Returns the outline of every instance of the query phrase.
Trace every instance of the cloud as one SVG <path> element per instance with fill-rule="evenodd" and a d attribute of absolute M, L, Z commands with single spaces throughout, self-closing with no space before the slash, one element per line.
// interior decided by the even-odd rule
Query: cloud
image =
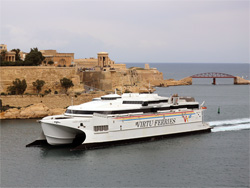
<path fill-rule="evenodd" d="M 26 1 L 4 1 L 1 11 L 4 16 L 1 25 L 2 34 L 1 39 L 10 48 L 20 48 L 26 51 L 33 47 L 37 47 L 40 49 L 56 49 L 63 52 L 75 52 L 75 58 L 95 56 L 98 51 L 108 51 L 113 59 L 120 62 L 131 62 L 135 61 L 148 62 L 249 62 L 249 3 L 242 1 L 125 1 L 59 1 L 51 1 L 40 1 L 36 2 Z M 11 10 L 12 14 L 8 14 Z"/>
<path fill-rule="evenodd" d="M 34 47 L 45 48 L 57 48 L 63 45 L 65 45 L 69 42 L 67 40 L 63 40 L 55 37 L 49 37 L 36 31 L 31 31 L 24 28 L 12 25 L 7 25 L 3 27 L 3 31 L 2 35 L 3 37 L 3 41 L 8 45 L 9 51 L 11 47 L 12 48 L 20 48 L 24 51 L 29 52 L 29 49 Z"/>

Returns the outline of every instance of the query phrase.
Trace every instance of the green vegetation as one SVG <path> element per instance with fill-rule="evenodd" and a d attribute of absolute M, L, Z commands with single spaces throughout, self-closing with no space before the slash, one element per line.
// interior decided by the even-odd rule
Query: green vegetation
<path fill-rule="evenodd" d="M 49 65 L 53 65 L 54 63 L 54 62 L 50 60 L 48 63 Z"/>
<path fill-rule="evenodd" d="M 11 62 L 5 61 L 5 56 L 6 58 L 7 51 L 3 50 L 1 53 L 1 57 L 0 66 L 37 66 L 42 64 L 42 62 L 45 58 L 42 54 L 38 49 L 39 48 L 33 48 L 26 56 L 25 60 L 23 61 L 21 60 L 20 55 L 20 49 L 14 49 L 10 51 L 16 52 L 15 59 L 16 57 L 16 61 L 15 62 Z"/>
<path fill-rule="evenodd" d="M 126 89 L 124 93 L 132 93 L 130 90 Z"/>
<path fill-rule="evenodd" d="M 0 66 L 26 66 L 24 61 L 9 62 L 7 62 L 9 61 L 1 61 L 0 64 Z"/>
<path fill-rule="evenodd" d="M 27 88 L 27 84 L 25 79 L 24 78 L 21 82 L 21 80 L 17 78 L 12 82 L 13 84 L 13 86 L 9 86 L 7 89 L 10 94 L 13 95 L 22 95 L 26 89 Z"/>
<path fill-rule="evenodd" d="M 81 92 L 75 92 L 75 95 L 79 96 L 80 94 L 81 96 Z"/>
<path fill-rule="evenodd" d="M 45 90 L 44 93 L 46 95 L 51 93 L 51 89 L 47 89 L 49 90 Z"/>
<path fill-rule="evenodd" d="M 1 62 L 5 61 L 5 59 L 7 52 L 6 50 L 2 50 L 0 56 L 1 54 L 1 59 L 0 57 L 1 61 Z"/>
<path fill-rule="evenodd" d="M 34 48 L 32 49 L 31 49 L 30 53 L 27 54 L 25 60 L 25 64 L 28 66 L 37 66 L 41 64 L 42 64 L 42 62 L 45 58 L 42 54 L 38 49 L 39 48 Z"/>
<path fill-rule="evenodd" d="M 64 87 L 66 94 L 69 88 L 74 86 L 75 85 L 71 82 L 73 81 L 65 77 L 62 79 L 60 79 L 61 87 L 62 85 L 63 89 Z"/>
<path fill-rule="evenodd" d="M 44 87 L 45 82 L 46 81 L 42 80 L 37 79 L 36 81 L 32 83 L 33 85 L 36 89 L 38 94 L 39 94 L 42 89 L 43 85 Z"/>
<path fill-rule="evenodd" d="M 20 49 L 12 49 L 11 51 L 16 53 L 15 56 L 15 60 L 18 61 L 16 62 L 21 61 L 20 52 L 21 52 Z"/>

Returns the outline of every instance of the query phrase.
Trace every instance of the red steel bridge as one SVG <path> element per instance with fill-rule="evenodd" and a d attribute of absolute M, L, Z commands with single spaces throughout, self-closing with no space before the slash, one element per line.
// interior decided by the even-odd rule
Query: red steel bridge
<path fill-rule="evenodd" d="M 237 77 L 229 74 L 224 73 L 212 72 L 208 72 L 206 73 L 202 73 L 191 76 L 191 78 L 213 78 L 213 82 L 212 84 L 216 85 L 216 78 L 234 78 L 234 79 Z"/>

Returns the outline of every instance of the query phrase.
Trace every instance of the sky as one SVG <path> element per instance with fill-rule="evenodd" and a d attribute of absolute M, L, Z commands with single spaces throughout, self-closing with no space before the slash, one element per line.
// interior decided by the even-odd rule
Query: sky
<path fill-rule="evenodd" d="M 31 48 L 37 47 L 39 50 L 54 49 L 62 53 L 75 53 L 75 58 L 82 58 L 97 57 L 98 52 L 108 52 L 110 58 L 116 62 L 125 63 L 130 62 L 157 63 L 164 62 L 173 63 L 177 62 L 188 63 L 249 63 L 250 55 L 249 53 L 250 1 L 246 0 L 142 0 L 135 1 L 129 0 L 115 0 L 111 1 L 99 0 L 0 0 L 0 44 L 7 44 L 8 50 L 18 48 L 25 52 L 29 52 Z"/>

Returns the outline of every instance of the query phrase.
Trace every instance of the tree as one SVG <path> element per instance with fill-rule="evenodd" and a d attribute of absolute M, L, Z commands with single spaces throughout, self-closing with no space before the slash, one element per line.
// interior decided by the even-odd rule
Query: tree
<path fill-rule="evenodd" d="M 1 62 L 5 61 L 6 56 L 7 52 L 6 50 L 2 50 L 1 53 Z"/>
<path fill-rule="evenodd" d="M 33 85 L 36 89 L 38 94 L 39 94 L 42 89 L 43 85 L 44 87 L 45 82 L 46 81 L 42 80 L 37 79 L 36 81 L 32 83 Z"/>
<path fill-rule="evenodd" d="M 46 91 L 45 89 L 44 94 L 47 95 L 51 93 L 51 89 L 47 90 Z"/>
<path fill-rule="evenodd" d="M 27 88 L 27 84 L 25 79 L 24 78 L 21 82 L 21 80 L 17 78 L 12 82 L 13 84 L 13 86 L 9 86 L 7 89 L 11 94 L 16 95 L 14 94 L 21 95 L 22 95 L 26 89 Z"/>
<path fill-rule="evenodd" d="M 20 53 L 20 49 L 12 49 L 11 51 L 16 53 L 15 56 L 15 61 L 21 61 Z"/>
<path fill-rule="evenodd" d="M 73 81 L 69 79 L 64 77 L 63 79 L 60 79 L 61 86 L 65 89 L 66 92 L 66 94 L 69 88 L 74 86 L 75 85 L 71 82 Z"/>
<path fill-rule="evenodd" d="M 54 63 L 51 59 L 48 63 L 49 65 L 53 65 Z"/>
<path fill-rule="evenodd" d="M 25 65 L 32 66 L 37 66 L 41 64 L 42 64 L 42 62 L 45 58 L 39 50 L 38 52 L 38 48 L 33 48 L 26 56 L 25 61 Z"/>

